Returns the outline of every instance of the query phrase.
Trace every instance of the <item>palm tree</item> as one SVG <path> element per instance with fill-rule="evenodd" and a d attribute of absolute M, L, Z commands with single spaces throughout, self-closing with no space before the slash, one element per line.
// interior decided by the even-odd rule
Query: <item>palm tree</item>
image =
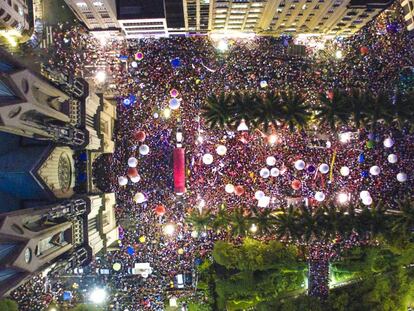
<path fill-rule="evenodd" d="M 194 208 L 189 214 L 186 218 L 186 223 L 191 223 L 196 230 L 201 231 L 206 230 L 211 224 L 211 220 L 212 220 L 210 211 L 206 209 L 202 209 Z"/>
<path fill-rule="evenodd" d="M 244 211 L 243 207 L 239 207 L 234 210 L 229 216 L 230 228 L 230 232 L 232 236 L 237 237 L 244 237 L 247 233 L 250 223 L 250 219 L 244 215 Z"/>
<path fill-rule="evenodd" d="M 333 92 L 333 97 L 331 101 L 325 94 L 320 94 L 320 106 L 316 108 L 317 114 L 318 119 L 319 117 L 319 123 L 323 125 L 325 124 L 329 126 L 333 131 L 336 131 L 337 127 L 347 123 L 349 118 L 349 114 L 346 108 L 347 103 L 346 102 L 347 95 L 342 91 L 336 88 Z"/>
<path fill-rule="evenodd" d="M 353 122 L 354 126 L 358 129 L 362 126 L 366 125 L 367 119 L 367 114 L 366 116 L 368 106 L 369 98 L 366 91 L 359 89 L 353 88 L 347 98 L 345 98 L 346 103 L 345 108 L 350 116 Z"/>
<path fill-rule="evenodd" d="M 392 115 L 392 110 L 391 101 L 388 94 L 384 93 L 380 93 L 376 95 L 370 95 L 367 110 L 367 117 L 369 122 L 371 126 L 372 131 L 375 131 L 378 121 L 382 121 L 386 124 L 390 124 L 393 118 Z"/>
<path fill-rule="evenodd" d="M 279 239 L 284 238 L 288 238 L 295 239 L 299 237 L 300 235 L 298 221 L 298 213 L 294 207 L 291 204 L 287 209 L 282 206 L 282 212 L 277 214 L 275 219 L 276 225 L 276 235 Z"/>
<path fill-rule="evenodd" d="M 388 218 L 386 215 L 386 208 L 384 204 L 380 201 L 373 207 L 371 209 L 371 222 L 369 230 L 374 236 L 383 232 L 387 230 L 388 226 L 387 225 Z"/>
<path fill-rule="evenodd" d="M 217 213 L 213 216 L 212 223 L 212 228 L 215 230 L 226 230 L 229 224 L 229 215 L 225 204 L 222 204 L 219 208 Z"/>
<path fill-rule="evenodd" d="M 252 217 L 252 221 L 257 227 L 257 233 L 260 235 L 269 235 L 274 232 L 275 226 L 275 222 L 276 222 L 275 218 L 272 214 L 272 210 L 268 209 L 263 209 L 265 210 L 259 211 L 257 208 L 253 208 L 254 216 Z"/>
<path fill-rule="evenodd" d="M 414 205 L 412 201 L 408 198 L 403 199 L 397 202 L 400 214 L 396 217 L 395 218 L 392 225 L 392 231 L 398 233 L 400 233 L 404 235 L 409 233 L 410 232 L 414 229 Z"/>
<path fill-rule="evenodd" d="M 243 119 L 248 127 L 252 126 L 256 128 L 259 123 L 259 110 L 262 105 L 262 98 L 256 94 L 253 93 L 237 92 L 233 94 L 232 99 L 231 114 L 232 118 L 230 123 L 237 126 Z"/>
<path fill-rule="evenodd" d="M 337 211 L 335 206 L 325 206 L 320 208 L 324 211 L 323 212 L 325 220 L 323 224 L 323 229 L 325 239 L 327 239 L 331 240 L 331 239 L 336 237 L 336 236 L 339 232 L 340 220 L 338 211 Z M 317 224 L 319 225 L 317 226 L 322 225 L 322 224 Z"/>
<path fill-rule="evenodd" d="M 213 94 L 208 97 L 206 103 L 202 108 L 203 112 L 202 115 L 211 128 L 213 129 L 217 127 L 222 129 L 229 125 L 230 116 L 230 109 L 231 97 L 223 92 L 218 96 Z"/>
<path fill-rule="evenodd" d="M 305 242 L 309 242 L 313 240 L 314 238 L 318 238 L 321 236 L 320 233 L 319 229 L 317 225 L 317 220 L 314 213 L 307 207 L 307 206 L 303 205 L 300 208 L 300 217 L 299 224 L 302 231 L 302 238 Z"/>
<path fill-rule="evenodd" d="M 272 91 L 266 93 L 265 98 L 264 96 L 262 104 L 259 108 L 259 114 L 258 118 L 259 122 L 263 125 L 265 133 L 267 132 L 271 123 L 275 127 L 277 126 L 277 122 L 281 119 L 282 113 L 281 115 L 282 109 L 281 100 L 279 94 Z"/>
<path fill-rule="evenodd" d="M 292 133 L 295 128 L 300 129 L 304 128 L 307 124 L 310 117 L 310 114 L 308 110 L 309 106 L 305 104 L 303 100 L 300 96 L 290 91 L 288 92 L 282 92 L 281 97 L 282 101 L 281 118 L 284 124 L 287 125 Z"/>
<path fill-rule="evenodd" d="M 393 109 L 393 114 L 394 120 L 401 129 L 404 125 L 408 125 L 412 127 L 412 123 L 414 122 L 414 90 L 413 92 L 407 93 L 398 92 L 395 96 L 395 100 L 392 107 Z"/>

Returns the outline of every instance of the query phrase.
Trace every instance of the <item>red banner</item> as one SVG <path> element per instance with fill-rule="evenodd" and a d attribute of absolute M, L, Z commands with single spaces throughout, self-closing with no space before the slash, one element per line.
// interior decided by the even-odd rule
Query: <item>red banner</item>
<path fill-rule="evenodd" d="M 177 193 L 184 193 L 186 189 L 185 188 L 185 149 L 183 148 L 175 148 L 173 152 L 174 181 L 174 191 Z"/>

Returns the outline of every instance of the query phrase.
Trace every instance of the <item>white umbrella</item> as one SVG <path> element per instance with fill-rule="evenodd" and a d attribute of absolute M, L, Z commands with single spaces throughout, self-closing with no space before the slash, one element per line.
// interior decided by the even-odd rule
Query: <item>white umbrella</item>
<path fill-rule="evenodd" d="M 128 160 L 128 166 L 131 167 L 136 167 L 138 163 L 138 160 L 134 157 L 130 157 Z"/>

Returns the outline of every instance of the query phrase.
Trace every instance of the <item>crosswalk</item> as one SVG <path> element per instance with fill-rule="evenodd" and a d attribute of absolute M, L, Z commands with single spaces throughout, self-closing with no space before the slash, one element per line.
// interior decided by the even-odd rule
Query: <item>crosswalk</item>
<path fill-rule="evenodd" d="M 41 49 L 42 48 L 46 48 L 46 49 L 50 47 L 53 43 L 53 35 L 52 26 L 46 26 L 44 29 L 44 35 L 42 40 L 40 44 Z"/>

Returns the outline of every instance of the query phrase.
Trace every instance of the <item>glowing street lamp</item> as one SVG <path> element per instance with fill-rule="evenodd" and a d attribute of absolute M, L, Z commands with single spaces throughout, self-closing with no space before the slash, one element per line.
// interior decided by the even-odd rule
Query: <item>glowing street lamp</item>
<path fill-rule="evenodd" d="M 338 194 L 337 199 L 340 204 L 345 204 L 349 199 L 349 195 L 346 193 L 342 192 Z"/>
<path fill-rule="evenodd" d="M 254 224 L 252 224 L 249 229 L 251 233 L 256 233 L 258 229 L 256 225 Z"/>
<path fill-rule="evenodd" d="M 335 53 L 336 60 L 337 59 L 342 59 L 343 55 L 342 51 L 341 50 L 337 50 Z"/>
<path fill-rule="evenodd" d="M 106 80 L 106 73 L 103 71 L 98 71 L 95 76 L 96 81 L 99 83 L 104 83 Z"/>
<path fill-rule="evenodd" d="M 243 118 L 237 128 L 237 131 L 248 131 L 248 126 L 247 126 L 245 121 Z"/>
<path fill-rule="evenodd" d="M 164 234 L 169 235 L 167 236 L 171 236 L 173 235 L 175 231 L 175 227 L 173 223 L 172 225 L 170 222 L 170 224 L 166 224 L 163 229 Z"/>
<path fill-rule="evenodd" d="M 166 108 L 163 110 L 163 114 L 166 119 L 169 119 L 171 115 L 171 110 L 170 108 Z"/>
<path fill-rule="evenodd" d="M 228 50 L 228 46 L 227 42 L 223 39 L 219 41 L 218 44 L 217 49 L 221 52 L 226 52 Z"/>
<path fill-rule="evenodd" d="M 107 296 L 107 292 L 102 288 L 94 288 L 89 297 L 90 301 L 96 304 L 100 304 L 104 302 L 106 300 Z"/>

